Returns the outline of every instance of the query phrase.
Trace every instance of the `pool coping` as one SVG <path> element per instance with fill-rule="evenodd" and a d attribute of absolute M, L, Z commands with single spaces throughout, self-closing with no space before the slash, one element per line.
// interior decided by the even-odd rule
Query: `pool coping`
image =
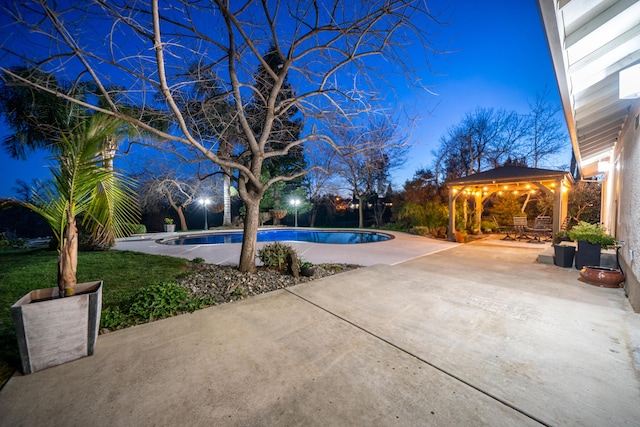
<path fill-rule="evenodd" d="M 389 236 L 385 240 L 366 242 L 342 243 L 317 242 L 298 240 L 273 240 L 260 241 L 257 243 L 264 243 L 281 242 L 292 243 L 296 242 L 322 244 L 340 244 L 342 245 L 375 243 L 395 239 L 394 235 L 386 231 L 379 230 L 347 229 L 339 229 L 333 228 L 329 229 L 321 228 L 282 227 L 276 228 L 259 228 L 257 233 L 266 232 L 292 231 L 311 232 L 342 233 L 353 233 L 379 235 Z M 199 232 L 184 232 L 186 233 L 174 232 L 169 236 L 164 236 L 154 241 L 159 244 L 167 244 L 166 242 L 183 238 L 189 238 L 208 235 L 229 234 L 241 235 L 245 232 L 242 230 L 235 231 L 221 230 L 203 230 Z M 242 242 L 233 242 L 229 243 L 202 243 L 202 245 L 220 245 L 233 244 Z"/>

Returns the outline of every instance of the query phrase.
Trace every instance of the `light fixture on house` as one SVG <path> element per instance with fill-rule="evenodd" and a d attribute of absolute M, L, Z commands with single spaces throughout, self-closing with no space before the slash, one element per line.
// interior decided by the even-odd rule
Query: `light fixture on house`
<path fill-rule="evenodd" d="M 605 173 L 609 172 L 611 168 L 610 166 L 610 162 L 607 160 L 600 160 L 602 161 L 598 161 L 598 172 L 601 173 Z"/>
<path fill-rule="evenodd" d="M 619 72 L 619 99 L 633 99 L 640 98 L 640 64 L 636 64 Z"/>

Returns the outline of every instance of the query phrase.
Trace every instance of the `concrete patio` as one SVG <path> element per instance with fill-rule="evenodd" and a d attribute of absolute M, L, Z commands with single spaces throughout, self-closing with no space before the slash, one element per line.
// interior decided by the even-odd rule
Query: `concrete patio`
<path fill-rule="evenodd" d="M 495 240 L 461 245 L 422 239 L 430 247 L 430 254 L 414 258 L 410 252 L 396 265 L 375 265 L 252 298 L 100 336 L 94 356 L 27 376 L 15 375 L 0 392 L 0 425 L 124 426 L 129 425 L 381 425 L 472 425 L 637 426 L 640 419 L 640 315 L 633 313 L 621 289 L 597 288 L 578 281 L 578 271 L 537 263 L 537 256 L 547 245 L 509 244 Z M 401 248 L 388 246 L 390 259 Z"/>

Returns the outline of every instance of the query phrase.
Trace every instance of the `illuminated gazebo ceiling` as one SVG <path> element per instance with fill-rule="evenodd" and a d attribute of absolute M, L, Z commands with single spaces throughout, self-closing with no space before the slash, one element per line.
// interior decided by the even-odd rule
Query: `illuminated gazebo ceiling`
<path fill-rule="evenodd" d="M 573 180 L 567 172 L 562 171 L 513 166 L 502 167 L 461 178 L 455 180 L 447 181 L 447 187 L 451 188 L 455 194 L 458 192 L 465 192 L 469 195 L 475 195 L 479 192 L 482 196 L 488 196 L 494 193 L 507 192 L 534 192 L 539 189 L 550 193 L 554 193 L 558 185 L 559 180 L 564 191 L 571 187 Z"/>
<path fill-rule="evenodd" d="M 449 223 L 449 239 L 453 241 L 453 233 L 455 229 L 455 202 L 460 196 L 473 197 L 476 201 L 476 205 L 481 206 L 483 201 L 493 194 L 500 194 L 507 193 L 520 194 L 531 192 L 543 191 L 554 198 L 553 229 L 554 234 L 559 231 L 560 225 L 567 211 L 567 191 L 574 181 L 568 172 L 562 171 L 514 166 L 505 166 L 446 182 L 449 193 L 450 218 Z M 482 211 L 476 211 L 477 223 L 481 220 Z"/>

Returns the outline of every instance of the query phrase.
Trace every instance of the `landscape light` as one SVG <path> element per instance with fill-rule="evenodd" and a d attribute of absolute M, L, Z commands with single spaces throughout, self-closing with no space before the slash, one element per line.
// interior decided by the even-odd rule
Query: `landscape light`
<path fill-rule="evenodd" d="M 200 199 L 199 202 L 203 207 L 204 215 L 204 230 L 208 230 L 208 219 L 207 210 L 206 206 L 210 203 L 210 200 L 207 198 L 203 198 L 205 199 Z"/>
<path fill-rule="evenodd" d="M 298 206 L 300 205 L 301 201 L 298 199 L 292 199 L 289 203 L 295 207 L 295 214 L 294 227 L 298 227 Z"/>

